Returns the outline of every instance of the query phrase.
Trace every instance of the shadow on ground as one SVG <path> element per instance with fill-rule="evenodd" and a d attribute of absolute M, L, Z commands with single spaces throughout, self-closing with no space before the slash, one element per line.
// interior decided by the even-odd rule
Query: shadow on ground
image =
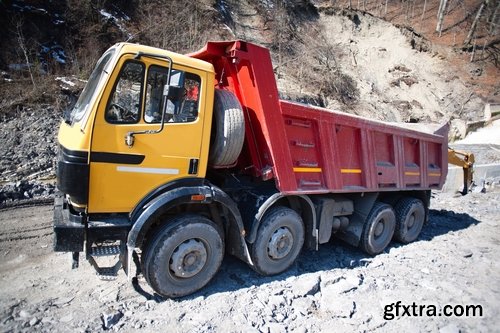
<path fill-rule="evenodd" d="M 291 268 L 285 272 L 275 276 L 265 277 L 256 273 L 246 264 L 232 256 L 226 256 L 219 271 L 214 279 L 203 289 L 191 295 L 177 299 L 180 301 L 189 300 L 200 297 L 207 297 L 213 294 L 227 292 L 231 292 L 278 281 L 283 281 L 293 276 L 299 276 L 304 274 L 342 268 L 350 269 L 369 264 L 373 258 L 356 248 L 346 244 L 339 240 L 334 239 L 328 243 L 321 245 L 318 251 L 304 250 Z M 424 227 L 417 241 L 429 241 L 438 236 L 467 228 L 480 222 L 469 215 L 446 210 L 430 210 L 429 221 Z M 164 300 L 161 296 L 149 293 L 141 287 L 145 287 L 149 290 L 145 282 L 135 284 L 136 290 L 145 297 L 160 302 Z M 388 252 L 393 248 L 398 248 L 406 245 L 392 242 L 384 252 Z"/>

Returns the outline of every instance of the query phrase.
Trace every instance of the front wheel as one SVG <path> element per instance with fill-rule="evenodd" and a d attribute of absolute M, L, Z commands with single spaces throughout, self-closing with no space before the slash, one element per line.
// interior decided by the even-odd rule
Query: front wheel
<path fill-rule="evenodd" d="M 292 209 L 285 207 L 276 207 L 271 209 L 264 217 L 262 223 L 259 227 L 256 241 L 251 245 L 251 254 L 254 265 L 252 269 L 263 275 L 273 275 L 281 273 L 291 266 L 301 251 L 304 241 L 304 226 L 301 217 Z"/>
<path fill-rule="evenodd" d="M 147 281 L 154 291 L 163 296 L 172 298 L 188 295 L 204 287 L 216 274 L 221 264 L 224 253 L 224 244 L 219 227 L 207 218 L 196 215 L 189 214 L 176 217 L 160 228 L 147 247 L 143 256 L 143 271 Z"/>

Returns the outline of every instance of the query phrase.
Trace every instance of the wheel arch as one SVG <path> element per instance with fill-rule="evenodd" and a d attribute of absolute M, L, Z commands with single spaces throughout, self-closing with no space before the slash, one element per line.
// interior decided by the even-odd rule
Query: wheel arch
<path fill-rule="evenodd" d="M 252 264 L 247 246 L 244 239 L 245 233 L 241 216 L 237 206 L 231 198 L 219 188 L 206 182 L 202 185 L 174 187 L 169 186 L 165 191 L 157 191 L 158 195 L 149 199 L 144 201 L 144 206 L 135 208 L 131 216 L 133 224 L 128 236 L 127 245 L 129 249 L 133 249 L 142 247 L 149 233 L 157 227 L 163 225 L 161 218 L 168 215 L 173 215 L 189 211 L 206 212 L 210 218 L 224 230 L 224 235 L 226 246 L 229 252 L 246 262 Z M 200 193 L 205 199 L 199 200 Z"/>
<path fill-rule="evenodd" d="M 304 244 L 310 249 L 318 249 L 318 242 L 316 214 L 312 200 L 306 195 L 288 195 L 281 193 L 275 193 L 268 198 L 265 202 L 260 205 L 254 217 L 249 234 L 246 239 L 250 243 L 254 243 L 256 239 L 258 229 L 264 216 L 272 207 L 279 206 L 285 206 L 290 208 L 297 212 L 302 218 L 306 232 Z"/>

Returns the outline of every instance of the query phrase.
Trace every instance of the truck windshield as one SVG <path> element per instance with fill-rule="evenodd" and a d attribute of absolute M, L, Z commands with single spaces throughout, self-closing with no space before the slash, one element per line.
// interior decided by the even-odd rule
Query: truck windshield
<path fill-rule="evenodd" d="M 86 112 L 93 97 L 97 87 L 106 73 L 104 70 L 106 66 L 112 57 L 115 51 L 116 50 L 112 49 L 105 53 L 99 60 L 79 98 L 76 103 L 74 107 L 69 114 L 65 117 L 65 121 L 72 124 L 81 120 Z"/>

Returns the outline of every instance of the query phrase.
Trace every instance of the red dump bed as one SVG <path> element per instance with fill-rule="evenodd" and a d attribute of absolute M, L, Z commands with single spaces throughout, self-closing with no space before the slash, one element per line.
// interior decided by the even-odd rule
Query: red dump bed
<path fill-rule="evenodd" d="M 238 163 L 238 168 L 264 180 L 274 178 L 279 190 L 286 193 L 326 193 L 435 189 L 443 187 L 447 172 L 447 125 L 434 132 L 428 127 L 426 132 L 417 131 L 404 126 L 375 121 L 345 113 L 279 100 L 278 93 L 269 51 L 257 45 L 240 41 L 228 42 L 210 42 L 201 50 L 190 56 L 212 62 L 216 71 L 216 87 L 233 91 L 239 99 L 245 112 L 246 127 L 244 148 Z"/>
<path fill-rule="evenodd" d="M 439 188 L 443 185 L 447 171 L 447 132 L 445 127 L 440 130 L 446 136 L 419 132 L 398 126 L 369 120 L 356 116 L 288 102 L 280 101 L 286 138 L 281 142 L 289 147 L 294 177 L 284 184 L 283 191 L 307 191 L 350 192 L 368 191 Z"/>

